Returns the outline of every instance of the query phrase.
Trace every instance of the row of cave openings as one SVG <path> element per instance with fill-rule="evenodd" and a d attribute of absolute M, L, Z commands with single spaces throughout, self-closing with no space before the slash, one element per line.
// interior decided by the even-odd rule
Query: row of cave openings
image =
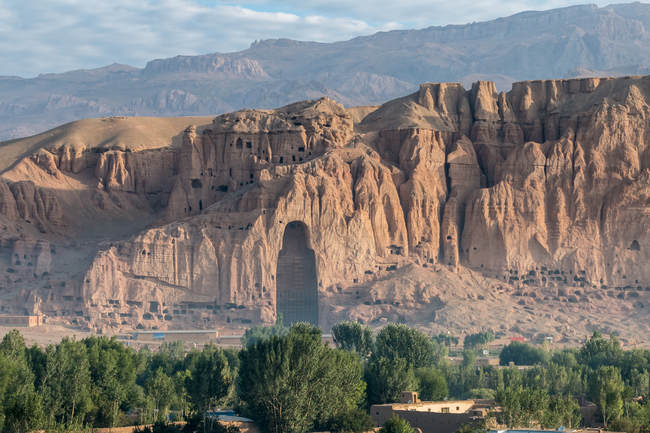
<path fill-rule="evenodd" d="M 260 159 L 270 162 L 269 157 L 267 154 L 266 149 L 261 149 L 257 145 L 255 150 L 253 147 L 253 142 L 248 140 L 244 141 L 240 136 L 234 142 L 230 142 L 230 147 L 232 148 L 234 143 L 235 150 L 240 151 L 244 151 L 244 149 L 249 149 L 252 155 L 256 150 Z M 311 150 L 310 152 L 303 146 L 298 146 L 295 149 L 297 153 L 290 154 L 292 162 L 302 162 L 304 159 L 304 155 L 312 156 Z M 284 156 L 278 156 L 275 162 L 281 164 L 285 163 Z M 225 163 L 225 152 L 222 156 L 222 163 Z M 290 150 L 294 150 L 293 144 Z"/>
<path fill-rule="evenodd" d="M 546 267 L 541 267 L 541 269 L 529 270 L 527 275 L 519 277 L 519 271 L 511 269 L 508 271 L 510 276 L 504 275 L 502 279 L 510 284 L 520 281 L 524 285 L 533 285 L 537 283 L 537 278 L 541 275 L 547 274 L 540 279 L 540 282 L 545 283 L 549 281 L 554 281 L 569 285 L 569 277 L 573 283 L 578 283 L 581 288 L 585 287 L 585 283 L 589 286 L 593 285 L 588 282 L 585 276 L 587 271 L 579 270 L 572 278 L 565 275 L 565 271 L 557 269 L 549 271 Z M 640 251 L 640 243 L 635 239 L 627 250 L 634 251 Z M 620 286 L 616 287 L 617 290 L 632 290 L 634 287 L 629 285 L 624 287 Z M 604 290 L 608 289 L 608 285 L 603 285 L 604 280 L 600 278 L 600 288 Z M 644 289 L 640 286 L 636 286 L 638 291 L 642 291 Z M 627 275 L 622 275 L 621 279 L 627 279 Z M 569 270 L 567 275 L 572 275 L 573 271 Z M 646 291 L 650 291 L 650 287 L 646 287 Z M 619 269 L 616 274 L 622 274 Z M 639 284 L 638 278 L 634 284 Z M 610 267 L 610 263 L 606 263 L 607 267 Z"/>

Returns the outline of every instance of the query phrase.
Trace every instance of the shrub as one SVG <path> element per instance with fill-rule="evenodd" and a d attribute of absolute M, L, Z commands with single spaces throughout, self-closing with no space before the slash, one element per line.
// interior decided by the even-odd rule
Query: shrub
<path fill-rule="evenodd" d="M 364 433 L 372 430 L 375 425 L 369 414 L 358 408 L 356 408 L 349 411 L 343 412 L 334 416 L 323 425 L 324 429 L 334 433 Z"/>
<path fill-rule="evenodd" d="M 380 431 L 382 433 L 414 433 L 413 429 L 407 421 L 401 418 L 395 414 L 393 414 L 392 418 L 385 423 L 383 427 Z"/>

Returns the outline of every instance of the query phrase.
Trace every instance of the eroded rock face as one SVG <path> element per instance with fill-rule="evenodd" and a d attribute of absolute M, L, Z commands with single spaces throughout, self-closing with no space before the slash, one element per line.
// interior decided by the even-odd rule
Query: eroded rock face
<path fill-rule="evenodd" d="M 158 223 L 126 240 L 116 241 L 100 251 L 80 283 L 81 312 L 89 321 L 163 327 L 188 320 L 205 325 L 216 321 L 249 323 L 272 322 L 278 310 L 278 283 L 294 276 L 295 287 L 317 286 L 319 296 L 317 322 L 325 327 L 350 316 L 367 321 L 420 319 L 405 310 L 425 308 L 432 323 L 454 315 L 436 314 L 449 292 L 427 288 L 390 286 L 397 269 L 423 269 L 434 274 L 444 268 L 451 275 L 482 274 L 480 295 L 467 295 L 467 299 L 486 299 L 486 290 L 531 290 L 516 302 L 526 307 L 550 299 L 583 302 L 581 295 L 559 295 L 555 288 L 602 290 L 650 287 L 650 236 L 650 76 L 613 79 L 553 80 L 517 83 L 508 94 L 497 92 L 493 82 L 476 82 L 469 91 L 456 84 L 424 84 L 418 93 L 386 103 L 357 123 L 341 105 L 327 99 L 298 103 L 276 110 L 244 110 L 215 118 L 200 134 L 193 125 L 186 128 L 179 149 L 74 153 L 59 147 L 57 155 L 42 151 L 31 158 L 43 173 L 58 178 L 92 172 L 90 184 L 116 201 L 123 194 L 156 198 L 161 217 Z M 0 183 L 0 211 L 10 218 L 35 218 L 56 225 L 66 220 L 48 192 L 18 181 L 9 188 Z M 282 253 L 288 227 L 304 229 L 295 251 Z M 101 313 L 102 304 L 122 307 L 119 318 Z M 282 305 L 303 305 L 297 298 Z"/>
<path fill-rule="evenodd" d="M 29 223 L 33 223 L 42 233 L 47 233 L 48 226 L 66 226 L 62 209 L 55 194 L 47 189 L 36 186 L 34 182 L 28 181 L 17 182 L 9 186 L 4 181 L 0 181 L 0 215 L 4 215 L 13 220 L 20 218 Z"/>
<path fill-rule="evenodd" d="M 13 220 L 17 219 L 19 216 L 17 208 L 15 199 L 8 185 L 4 181 L 0 181 L 0 214 L 4 215 Z"/>
<path fill-rule="evenodd" d="M 50 243 L 45 240 L 37 240 L 29 236 L 22 235 L 19 239 L 14 242 L 11 261 L 12 267 L 19 270 L 25 270 L 30 271 L 34 274 L 38 275 L 49 274 L 52 268 L 50 249 Z"/>
<path fill-rule="evenodd" d="M 259 180 L 263 170 L 276 166 L 294 165 L 323 155 L 327 150 L 345 146 L 353 134 L 352 118 L 341 105 L 324 98 L 315 102 L 296 103 L 279 110 L 245 110 L 217 117 L 210 128 L 205 129 L 202 135 L 197 135 L 194 126 L 188 127 L 184 136 L 181 150 L 179 179 L 172 192 L 165 219 L 170 222 L 185 216 L 197 215 L 222 198 L 225 194 L 255 183 Z"/>

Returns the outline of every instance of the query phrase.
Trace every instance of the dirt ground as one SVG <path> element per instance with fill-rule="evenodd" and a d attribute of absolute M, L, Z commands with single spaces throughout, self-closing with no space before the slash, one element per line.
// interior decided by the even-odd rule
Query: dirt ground
<path fill-rule="evenodd" d="M 151 351 L 157 351 L 163 341 L 139 340 L 132 339 L 134 331 L 128 330 L 117 331 L 109 329 L 103 333 L 97 333 L 85 331 L 78 327 L 54 324 L 48 324 L 39 326 L 17 328 L 25 339 L 27 346 L 37 345 L 42 348 L 46 348 L 50 344 L 57 344 L 65 337 L 83 339 L 94 335 L 111 337 L 115 335 L 118 341 L 122 341 L 127 346 L 139 350 L 146 344 Z M 490 356 L 492 356 L 505 346 L 511 343 L 509 338 L 500 338 L 489 344 Z M 219 329 L 219 337 L 230 336 L 241 336 L 244 332 L 244 328 L 240 329 Z M 216 346 L 225 348 L 229 347 L 242 348 L 236 338 L 231 337 Z M 205 342 L 185 341 L 184 347 L 187 351 L 195 348 L 202 350 Z M 566 344 L 556 343 L 548 345 L 550 350 L 557 350 L 566 347 L 576 347 L 576 344 Z M 0 326 L 0 339 L 4 337 L 13 327 Z M 457 352 L 463 350 L 462 336 L 459 336 L 459 345 L 452 347 L 452 351 Z M 332 346 L 331 338 L 327 338 Z M 537 346 L 542 345 L 527 342 Z"/>
<path fill-rule="evenodd" d="M 133 339 L 133 332 L 124 331 L 119 333 L 114 331 L 109 330 L 104 333 L 96 333 L 84 331 L 80 328 L 72 326 L 56 325 L 40 325 L 42 326 L 23 327 L 13 328 L 15 327 L 0 326 L 0 339 L 13 329 L 18 329 L 25 339 L 26 345 L 30 347 L 36 344 L 41 348 L 45 348 L 50 344 L 58 344 L 64 337 L 75 338 L 79 340 L 89 337 L 93 335 L 111 337 L 115 335 L 118 341 L 122 341 L 125 345 L 138 350 L 146 345 L 153 351 L 157 351 L 163 341 L 145 341 Z M 206 343 L 186 341 L 184 346 L 187 351 L 193 348 L 201 350 Z M 243 331 L 224 330 L 220 335 L 242 335 Z M 241 347 L 240 344 L 224 343 L 225 344 L 216 344 L 221 347 Z"/>

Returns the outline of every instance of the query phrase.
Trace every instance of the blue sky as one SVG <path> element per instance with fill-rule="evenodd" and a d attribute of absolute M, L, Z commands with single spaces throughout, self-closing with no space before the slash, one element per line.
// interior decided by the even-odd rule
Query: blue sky
<path fill-rule="evenodd" d="M 260 39 L 284 38 L 331 42 L 393 29 L 421 28 L 433 25 L 459 24 L 489 20 L 527 10 L 543 10 L 583 3 L 579 1 L 493 0 L 478 2 L 471 0 L 444 1 L 440 0 L 251 0 L 243 2 L 203 0 L 0 0 L 0 75 L 35 76 L 39 74 L 99 67 L 117 62 L 143 68 L 148 60 L 177 56 L 236 51 L 248 48 L 253 41 Z M 608 3 L 596 3 L 601 7 Z"/>

